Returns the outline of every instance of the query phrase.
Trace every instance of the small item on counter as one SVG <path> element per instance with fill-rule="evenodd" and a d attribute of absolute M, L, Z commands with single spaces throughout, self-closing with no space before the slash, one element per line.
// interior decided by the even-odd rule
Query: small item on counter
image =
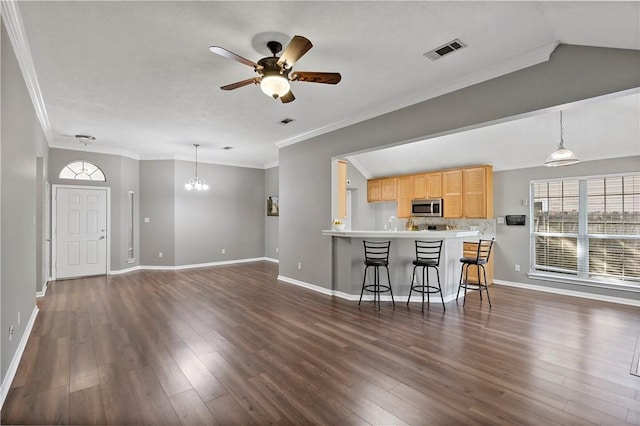
<path fill-rule="evenodd" d="M 335 218 L 334 218 L 332 222 L 332 229 L 336 231 L 340 231 L 344 230 L 345 226 L 345 223 L 339 219 Z"/>
<path fill-rule="evenodd" d="M 408 219 L 406 223 L 406 225 L 405 229 L 409 231 L 412 231 L 414 227 L 413 223 L 411 219 Z"/>

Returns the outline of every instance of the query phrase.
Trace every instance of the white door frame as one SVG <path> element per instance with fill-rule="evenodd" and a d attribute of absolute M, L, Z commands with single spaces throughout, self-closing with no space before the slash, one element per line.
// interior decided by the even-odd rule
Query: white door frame
<path fill-rule="evenodd" d="M 51 270 L 52 280 L 57 279 L 57 266 L 56 262 L 57 250 L 57 192 L 58 188 L 71 189 L 96 190 L 106 190 L 106 229 L 106 274 L 110 276 L 110 259 L 111 227 L 111 188 L 109 187 L 54 184 L 52 186 L 52 210 L 51 214 L 52 234 L 52 240 L 51 251 L 52 255 Z"/>

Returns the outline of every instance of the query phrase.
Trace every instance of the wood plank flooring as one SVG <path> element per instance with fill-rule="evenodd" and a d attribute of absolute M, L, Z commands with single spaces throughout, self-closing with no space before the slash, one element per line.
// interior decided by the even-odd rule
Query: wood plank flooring
<path fill-rule="evenodd" d="M 172 425 L 321 424 L 465 424 L 571 425 L 576 424 L 636 424 L 640 422 L 640 378 L 629 373 L 640 327 L 640 313 L 638 308 L 492 285 L 492 310 L 473 293 L 465 305 L 449 302 L 445 314 L 437 303 L 421 314 L 420 306 L 384 303 L 379 314 L 370 301 L 361 305 L 276 281 L 277 265 L 266 262 L 169 272 L 140 271 L 124 275 L 53 282 L 39 303 L 41 308 L 1 415 L 1 424 L 168 424 Z"/>

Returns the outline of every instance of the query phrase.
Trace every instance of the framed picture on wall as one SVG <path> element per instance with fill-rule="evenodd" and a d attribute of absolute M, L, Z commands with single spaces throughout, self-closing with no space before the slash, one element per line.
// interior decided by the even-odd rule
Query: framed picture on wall
<path fill-rule="evenodd" d="M 267 199 L 267 216 L 279 216 L 279 197 L 277 196 L 269 196 Z"/>

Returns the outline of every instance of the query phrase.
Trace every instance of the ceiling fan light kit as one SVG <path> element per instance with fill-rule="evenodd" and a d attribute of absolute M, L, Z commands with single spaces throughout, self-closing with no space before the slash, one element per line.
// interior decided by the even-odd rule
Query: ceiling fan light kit
<path fill-rule="evenodd" d="M 218 46 L 210 46 L 209 50 L 213 53 L 252 67 L 260 76 L 229 84 L 221 87 L 222 90 L 233 90 L 251 84 L 259 84 L 263 93 L 275 99 L 280 99 L 282 103 L 292 102 L 295 98 L 290 87 L 290 81 L 298 81 L 328 84 L 337 84 L 341 79 L 341 75 L 337 73 L 315 72 L 297 72 L 290 74 L 292 67 L 313 45 L 309 40 L 301 36 L 294 36 L 279 58 L 277 54 L 282 50 L 282 44 L 276 41 L 270 41 L 266 43 L 273 56 L 262 58 L 256 63 Z"/>
<path fill-rule="evenodd" d="M 576 164 L 580 162 L 580 161 L 573 152 L 569 150 L 564 147 L 563 132 L 563 118 L 562 111 L 560 111 L 560 142 L 557 149 L 549 156 L 545 162 L 546 167 L 553 167 L 566 166 Z"/>

